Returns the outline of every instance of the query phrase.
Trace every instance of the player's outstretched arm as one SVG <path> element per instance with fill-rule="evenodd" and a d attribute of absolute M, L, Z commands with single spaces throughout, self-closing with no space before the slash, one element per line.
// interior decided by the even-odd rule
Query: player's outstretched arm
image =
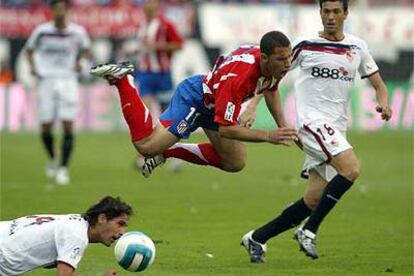
<path fill-rule="evenodd" d="M 388 100 L 388 90 L 379 72 L 377 72 L 368 78 L 370 82 L 374 88 L 376 92 L 377 102 L 378 100 L 378 106 L 376 107 L 376 111 L 381 114 L 381 118 L 386 121 L 390 120 L 392 116 L 392 111 L 389 105 Z"/>
<path fill-rule="evenodd" d="M 226 138 L 231 139 L 248 142 L 268 142 L 274 144 L 279 144 L 288 145 L 288 141 L 297 139 L 297 133 L 295 129 L 289 128 L 280 128 L 273 130 L 269 131 L 259 130 L 255 130 L 247 128 L 237 125 L 232 125 L 230 126 L 220 126 L 219 129 L 220 136 Z"/>
<path fill-rule="evenodd" d="M 282 108 L 281 101 L 279 93 L 279 91 L 267 91 L 269 92 L 265 92 L 265 99 L 268 109 L 275 121 L 278 127 L 287 127 Z"/>
<path fill-rule="evenodd" d="M 279 127 L 280 128 L 287 128 L 288 126 L 285 119 L 283 112 L 280 96 L 279 91 L 269 91 L 265 93 L 266 106 L 267 105 L 269 111 L 272 115 L 276 123 Z M 283 144 L 284 145 L 289 146 L 288 141 L 288 140 L 292 140 L 290 139 L 280 142 L 278 139 L 278 133 L 275 133 L 276 136 L 274 136 L 276 140 L 272 140 L 271 143 L 279 144 Z M 297 135 L 293 140 L 300 149 L 303 150 L 303 145 L 299 137 Z"/>
<path fill-rule="evenodd" d="M 280 128 L 269 131 L 268 132 L 267 142 L 274 144 L 279 144 L 287 146 L 290 146 L 289 142 L 293 140 L 294 141 L 300 141 L 297 134 L 296 130 L 292 128 L 288 128 L 284 127 Z"/>

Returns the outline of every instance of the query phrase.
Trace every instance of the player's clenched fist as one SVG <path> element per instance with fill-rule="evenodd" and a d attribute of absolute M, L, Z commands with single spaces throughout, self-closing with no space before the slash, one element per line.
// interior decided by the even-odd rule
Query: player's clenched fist
<path fill-rule="evenodd" d="M 383 107 L 379 105 L 376 107 L 376 111 L 379 113 L 381 113 L 381 118 L 386 121 L 390 120 L 390 119 L 392 116 L 392 111 L 390 107 L 388 106 Z"/>
<path fill-rule="evenodd" d="M 267 133 L 267 141 L 274 144 L 280 144 L 284 145 L 289 146 L 288 142 L 292 140 L 297 140 L 298 136 L 296 130 L 292 128 L 277 128 L 279 129 L 272 130 L 268 132 Z"/>

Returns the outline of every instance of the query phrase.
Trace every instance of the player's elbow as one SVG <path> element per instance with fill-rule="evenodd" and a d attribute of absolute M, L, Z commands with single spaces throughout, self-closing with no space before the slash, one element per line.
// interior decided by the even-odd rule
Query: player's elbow
<path fill-rule="evenodd" d="M 232 139 L 233 137 L 234 132 L 231 126 L 220 126 L 219 129 L 219 133 L 221 137 Z"/>

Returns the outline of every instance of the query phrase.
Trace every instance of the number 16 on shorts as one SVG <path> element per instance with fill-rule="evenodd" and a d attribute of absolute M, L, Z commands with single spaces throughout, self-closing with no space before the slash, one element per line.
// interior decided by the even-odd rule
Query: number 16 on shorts
<path fill-rule="evenodd" d="M 325 161 L 331 158 L 331 157 L 352 147 L 346 139 L 345 132 L 341 132 L 333 126 L 328 123 L 310 123 L 312 124 L 305 125 L 299 130 L 299 134 L 304 146 L 305 151 L 310 155 L 317 158 L 322 161 Z"/>

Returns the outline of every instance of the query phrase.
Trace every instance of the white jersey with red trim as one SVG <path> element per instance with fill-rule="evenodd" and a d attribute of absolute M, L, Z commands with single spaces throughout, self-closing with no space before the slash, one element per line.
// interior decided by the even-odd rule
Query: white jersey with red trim
<path fill-rule="evenodd" d="M 339 41 L 331 41 L 319 36 L 318 32 L 311 36 L 305 37 L 297 40 L 293 42 L 292 60 L 292 69 L 296 68 L 300 69 L 299 76 L 295 83 L 295 92 L 297 116 L 297 128 L 315 121 L 324 121 L 334 126 L 341 131 L 345 131 L 347 123 L 347 111 L 352 85 L 358 71 L 362 78 L 369 77 L 378 71 L 378 67 L 370 54 L 366 43 L 361 39 L 357 37 L 346 33 L 343 40 Z"/>
<path fill-rule="evenodd" d="M 89 49 L 91 43 L 88 35 L 86 31 L 82 26 L 70 22 L 65 29 L 61 30 L 57 29 L 53 21 L 43 23 L 36 27 L 29 38 L 26 44 L 26 48 L 34 51 L 34 59 L 37 72 L 41 77 L 73 77 L 77 75 L 76 66 L 76 62 L 80 51 Z"/>
<path fill-rule="evenodd" d="M 57 262 L 63 262 L 71 266 L 76 269 L 89 242 L 87 233 L 89 224 L 79 214 L 70 214 L 68 215 L 34 215 L 23 217 L 13 220 L 0 222 L 0 275 L 18 275 L 36 268 L 43 267 L 52 267 L 56 266 Z"/>

